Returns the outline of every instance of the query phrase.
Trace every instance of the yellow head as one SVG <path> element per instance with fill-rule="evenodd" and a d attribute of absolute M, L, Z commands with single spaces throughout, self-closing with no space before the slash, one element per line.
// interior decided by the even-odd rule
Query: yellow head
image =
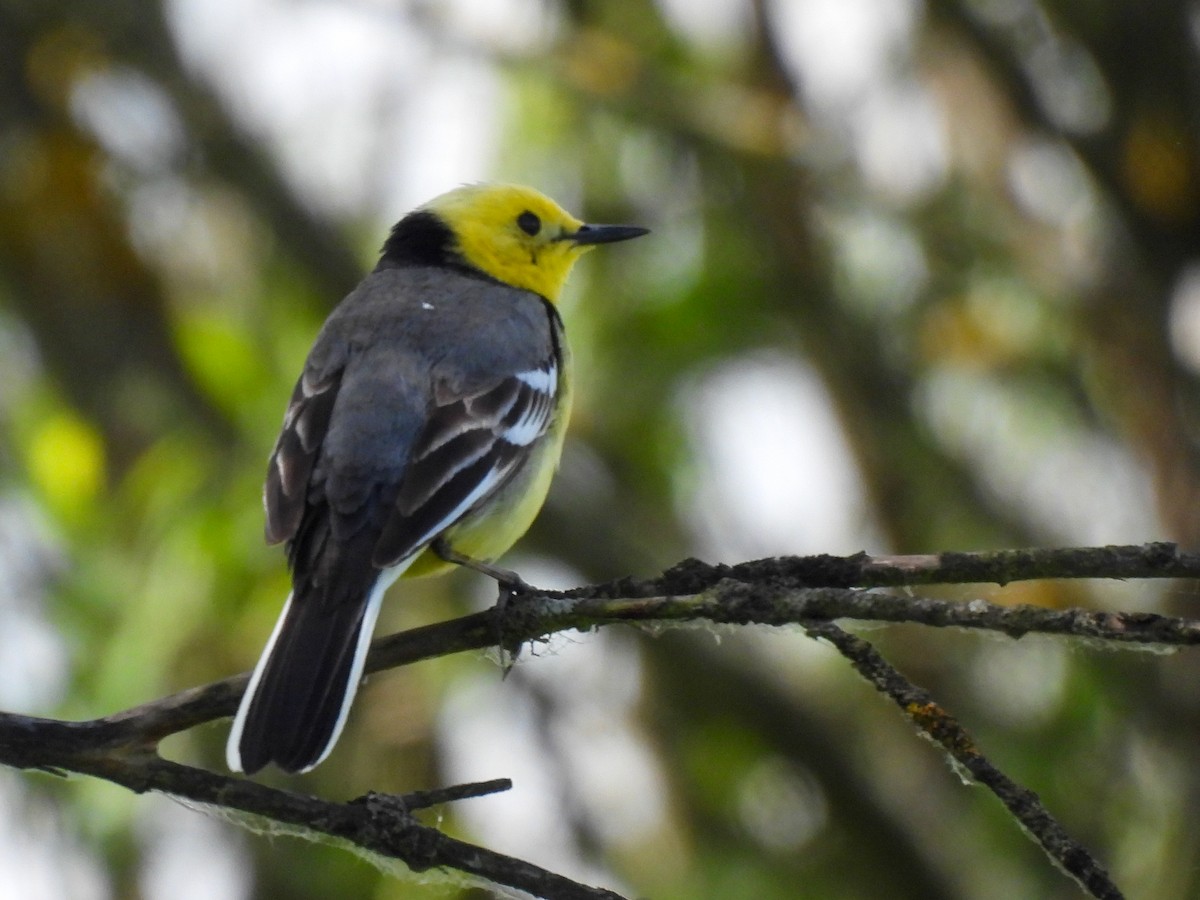
<path fill-rule="evenodd" d="M 506 284 L 535 292 L 553 302 L 557 301 L 572 267 L 579 257 L 596 244 L 625 240 L 647 233 L 646 229 L 633 226 L 587 225 L 571 215 L 542 193 L 528 187 L 504 184 L 474 184 L 461 187 L 435 198 L 418 211 L 432 214 L 448 228 L 452 243 L 448 249 L 463 262 Z"/>

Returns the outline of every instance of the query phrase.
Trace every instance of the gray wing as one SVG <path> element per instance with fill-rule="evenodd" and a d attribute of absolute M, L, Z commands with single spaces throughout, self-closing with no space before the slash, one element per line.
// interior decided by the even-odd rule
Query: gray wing
<path fill-rule="evenodd" d="M 559 361 L 552 355 L 537 368 L 522 371 L 465 394 L 449 392 L 440 397 L 415 447 L 395 500 L 394 509 L 375 547 L 374 564 L 381 567 L 394 565 L 422 547 L 500 489 L 516 473 L 553 422 L 559 385 Z"/>
<path fill-rule="evenodd" d="M 343 369 L 338 367 L 322 375 L 306 370 L 297 382 L 289 402 L 282 429 L 269 460 L 266 482 L 264 488 L 264 505 L 266 514 L 265 535 L 270 544 L 294 538 L 305 512 L 310 480 L 324 441 L 340 386 Z"/>
<path fill-rule="evenodd" d="M 438 284 L 439 301 L 456 305 L 455 317 L 425 316 L 431 304 L 399 301 L 386 284 L 327 325 L 295 389 L 269 465 L 264 495 L 268 541 L 287 540 L 298 589 L 307 573 L 331 566 L 331 536 L 342 572 L 353 544 L 354 564 L 376 569 L 394 565 L 416 552 L 507 483 L 553 423 L 562 367 L 561 324 L 553 307 L 533 295 L 466 278 L 449 297 L 446 283 Z M 414 296 L 438 295 L 418 282 L 408 287 Z M 336 572 L 319 579 L 330 589 Z"/>

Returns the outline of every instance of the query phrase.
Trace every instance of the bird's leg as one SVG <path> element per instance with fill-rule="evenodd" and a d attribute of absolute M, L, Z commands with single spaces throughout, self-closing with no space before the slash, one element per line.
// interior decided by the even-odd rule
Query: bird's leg
<path fill-rule="evenodd" d="M 516 572 L 462 554 L 449 547 L 444 538 L 438 538 L 431 543 L 430 547 L 436 555 L 444 561 L 471 569 L 491 578 L 497 582 L 501 589 L 501 595 L 498 603 L 502 606 L 507 603 L 508 599 L 517 595 L 533 593 L 534 588 L 523 580 Z"/>

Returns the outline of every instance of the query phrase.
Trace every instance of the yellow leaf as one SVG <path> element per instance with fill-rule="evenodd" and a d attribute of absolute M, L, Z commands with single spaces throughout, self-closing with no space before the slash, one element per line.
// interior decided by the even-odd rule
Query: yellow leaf
<path fill-rule="evenodd" d="M 31 479 L 56 513 L 69 520 L 78 520 L 103 486 L 106 462 L 103 440 L 91 425 L 73 414 L 63 411 L 51 415 L 36 426 L 27 445 L 27 464 Z"/>

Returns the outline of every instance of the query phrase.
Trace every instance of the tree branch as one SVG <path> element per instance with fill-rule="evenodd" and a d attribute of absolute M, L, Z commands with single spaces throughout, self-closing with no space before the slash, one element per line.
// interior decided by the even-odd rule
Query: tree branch
<path fill-rule="evenodd" d="M 894 701 L 918 730 L 936 743 L 977 781 L 989 788 L 1053 861 L 1077 880 L 1090 895 L 1101 900 L 1120 900 L 1123 896 L 1106 871 L 1088 850 L 1072 838 L 1043 805 L 1037 794 L 1012 780 L 987 759 L 967 731 L 925 691 L 912 684 L 883 658 L 867 641 L 849 634 L 833 623 L 823 622 L 805 626 L 809 635 L 832 643 L 874 687 Z"/>
<path fill-rule="evenodd" d="M 1200 621 L 1143 613 L 1052 610 L 1029 606 L 1001 606 L 978 599 L 965 603 L 865 589 L 928 584 L 1005 583 L 1036 578 L 1200 578 L 1200 554 L 1182 553 L 1173 544 L 1153 543 L 1139 546 L 1001 551 L 914 556 L 780 557 L 727 566 L 689 560 L 650 580 L 627 579 L 561 592 L 529 592 L 498 608 L 382 638 L 374 643 L 366 671 L 375 672 L 432 657 L 498 645 L 510 652 L 560 631 L 621 623 L 709 622 L 727 624 L 798 625 L 835 645 L 868 680 L 900 706 L 908 717 L 978 779 L 992 789 L 1049 855 L 1097 897 L 1120 897 L 1101 866 L 1058 825 L 1033 794 L 996 770 L 961 728 L 927 693 L 903 679 L 870 645 L 831 624 L 836 618 L 993 630 L 1016 638 L 1028 633 L 1062 634 L 1112 642 L 1185 646 L 1200 643 Z M 575 883 L 533 865 L 455 840 L 413 820 L 410 810 L 504 787 L 474 786 L 396 797 L 372 795 L 347 803 L 330 802 L 167 761 L 157 755 L 157 743 L 167 736 L 234 713 L 248 676 L 239 675 L 96 720 L 72 722 L 0 713 L 0 763 L 17 768 L 90 775 L 142 792 L 152 790 L 257 815 L 311 834 L 336 838 L 374 853 L 400 859 L 416 871 L 445 866 L 547 898 L 614 898 L 617 894 Z"/>
<path fill-rule="evenodd" d="M 17 768 L 33 768 L 57 774 L 72 772 L 101 778 L 139 793 L 157 791 L 196 802 L 250 814 L 297 829 L 300 835 L 312 839 L 321 836 L 337 839 L 373 854 L 403 861 L 415 873 L 435 868 L 449 868 L 542 897 L 570 900 L 623 900 L 614 892 L 582 885 L 530 863 L 452 838 L 414 819 L 412 809 L 511 789 L 508 779 L 399 796 L 373 793 L 344 803 L 328 801 L 161 759 L 150 745 L 122 743 L 114 737 L 111 719 L 85 723 L 70 723 L 5 714 L 0 717 L 0 761 Z"/>

